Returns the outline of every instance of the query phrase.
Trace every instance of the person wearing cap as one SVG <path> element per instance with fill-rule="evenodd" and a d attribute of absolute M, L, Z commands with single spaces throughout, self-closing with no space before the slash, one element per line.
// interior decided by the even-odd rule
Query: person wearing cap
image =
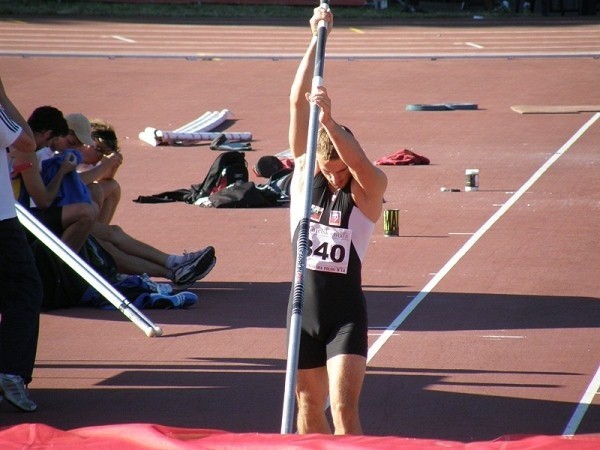
<path fill-rule="evenodd" d="M 172 280 L 176 289 L 181 289 L 207 275 L 216 263 L 216 256 L 213 248 L 209 246 L 196 252 L 185 252 L 181 254 L 171 254 L 163 252 L 128 235 L 121 227 L 97 222 L 97 206 L 92 202 L 88 187 L 80 180 L 80 174 L 75 171 L 76 163 L 64 158 L 65 154 L 78 154 L 77 158 L 83 161 L 80 151 L 67 147 L 77 147 L 88 150 L 76 133 L 85 141 L 87 129 L 85 116 L 76 116 L 74 129 L 70 127 L 60 111 L 55 108 L 45 106 L 35 109 L 29 119 L 41 153 L 41 168 L 34 153 L 28 160 L 28 168 L 18 175 L 22 180 L 19 199 L 28 208 L 32 199 L 37 205 L 30 212 L 75 252 L 79 252 L 84 245 L 89 235 L 93 235 L 114 258 L 120 273 L 141 275 L 143 273 Z M 88 198 L 87 202 L 72 202 L 74 195 L 68 192 L 76 183 L 83 188 Z M 64 148 L 60 153 L 49 152 L 49 158 L 43 145 L 48 143 L 50 135 L 55 136 L 53 143 L 60 141 L 57 147 Z M 23 152 L 15 152 L 20 154 L 16 160 L 16 166 L 25 161 Z M 69 184 L 65 182 L 67 177 L 73 178 Z M 44 178 L 52 180 L 45 186 Z M 49 174 L 50 167 L 54 170 L 55 174 Z M 102 143 L 106 145 L 106 138 Z"/>
<path fill-rule="evenodd" d="M 101 223 L 109 224 L 113 217 L 121 197 L 121 188 L 115 177 L 117 171 L 123 161 L 123 157 L 119 149 L 116 135 L 112 126 L 101 120 L 95 120 L 93 126 L 86 116 L 80 113 L 72 113 L 65 116 L 70 132 L 64 137 L 55 141 L 54 148 L 59 152 L 71 148 L 77 149 L 82 154 L 83 162 L 76 167 L 81 179 L 88 186 L 92 199 L 99 209 L 97 221 Z"/>
<path fill-rule="evenodd" d="M 127 233 L 119 226 L 99 220 L 103 210 L 96 208 L 97 214 L 87 234 L 94 236 L 97 240 L 114 259 L 119 273 L 138 275 L 145 273 L 150 276 L 170 279 L 176 289 L 181 289 L 202 278 L 210 272 L 216 263 L 214 248 L 210 246 L 195 252 L 185 252 L 181 254 L 169 254 L 136 239 Z M 112 184 L 119 184 L 113 179 L 101 177 L 115 174 L 122 160 L 114 128 L 104 121 L 96 120 L 92 124 L 83 114 L 76 113 L 65 116 L 69 131 L 66 135 L 57 137 L 53 142 L 53 147 L 59 156 L 67 152 L 75 152 L 79 157 L 78 168 L 87 163 L 93 165 L 92 169 L 73 174 L 83 183 L 93 201 L 94 192 L 108 192 Z M 98 202 L 106 206 L 111 196 L 107 195 Z M 84 177 L 93 173 L 102 173 L 106 175 L 98 175 L 98 179 Z M 115 208 L 120 196 L 120 187 L 117 188 L 118 196 L 112 204 Z M 45 160 L 42 178 L 48 164 Z M 95 145 L 89 145 L 90 140 Z M 91 201 L 95 206 L 99 204 Z M 106 187 L 106 191 L 100 190 Z M 111 212 L 109 219 L 113 217 Z"/>

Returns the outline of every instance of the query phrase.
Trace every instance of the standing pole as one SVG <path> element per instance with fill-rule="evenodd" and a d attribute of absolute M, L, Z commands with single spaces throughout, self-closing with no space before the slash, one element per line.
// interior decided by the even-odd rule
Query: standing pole
<path fill-rule="evenodd" d="M 293 434 L 293 421 L 295 409 L 295 391 L 297 372 L 304 293 L 304 280 L 305 276 L 308 246 L 308 239 L 312 198 L 312 191 L 315 167 L 317 140 L 319 125 L 319 107 L 315 104 L 311 104 L 309 120 L 304 180 L 305 192 L 303 207 L 303 216 L 300 222 L 297 243 L 297 255 L 293 291 L 288 348 L 285 388 L 281 430 L 281 434 Z M 312 91 L 323 84 L 324 60 L 327 35 L 327 23 L 322 20 L 318 24 L 314 74 L 312 81 Z M 320 7 L 329 10 L 328 0 L 321 0 Z"/>
<path fill-rule="evenodd" d="M 16 202 L 17 214 L 19 219 L 22 224 L 26 228 L 94 288 L 149 337 L 162 336 L 162 329 L 151 321 L 143 314 L 118 291 L 99 274 L 44 226 L 28 211 L 20 204 Z"/>

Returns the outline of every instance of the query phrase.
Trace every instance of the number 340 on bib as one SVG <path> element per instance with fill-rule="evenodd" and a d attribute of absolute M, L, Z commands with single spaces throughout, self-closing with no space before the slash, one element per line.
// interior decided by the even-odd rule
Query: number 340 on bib
<path fill-rule="evenodd" d="M 309 233 L 309 247 L 307 253 L 307 268 L 313 270 L 343 274 L 347 273 L 351 244 L 352 230 L 341 228 L 335 228 L 320 224 L 311 223 Z"/>

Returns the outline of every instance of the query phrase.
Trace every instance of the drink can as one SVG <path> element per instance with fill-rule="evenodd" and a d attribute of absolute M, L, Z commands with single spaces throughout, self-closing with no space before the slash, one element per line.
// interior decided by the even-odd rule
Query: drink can
<path fill-rule="evenodd" d="M 383 222 L 384 230 L 384 236 L 399 236 L 399 209 L 385 209 L 384 212 Z"/>
<path fill-rule="evenodd" d="M 465 191 L 477 191 L 479 188 L 479 169 L 467 169 L 465 172 L 466 177 L 465 184 Z"/>

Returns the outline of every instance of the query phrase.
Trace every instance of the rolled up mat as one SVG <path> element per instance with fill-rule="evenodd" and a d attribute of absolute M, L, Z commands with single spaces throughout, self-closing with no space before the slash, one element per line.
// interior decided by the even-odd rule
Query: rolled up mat
<path fill-rule="evenodd" d="M 443 103 L 441 104 L 412 104 L 406 105 L 406 111 L 442 111 L 465 110 L 478 110 L 478 105 L 474 103 Z"/>

